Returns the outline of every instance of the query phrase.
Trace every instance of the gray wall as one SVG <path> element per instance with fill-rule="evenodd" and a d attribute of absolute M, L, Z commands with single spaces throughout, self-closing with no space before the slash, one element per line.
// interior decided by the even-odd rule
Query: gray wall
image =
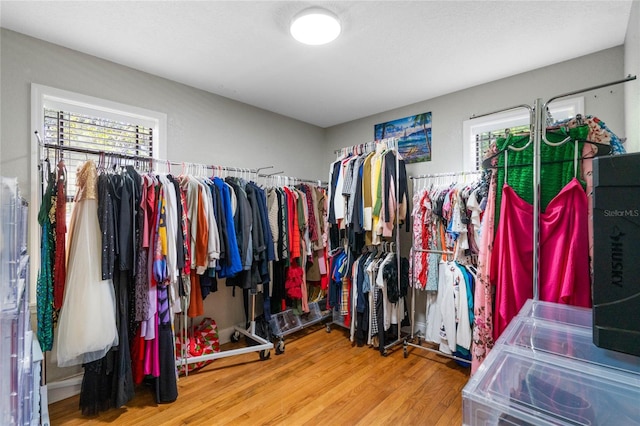
<path fill-rule="evenodd" d="M 274 165 L 273 171 L 284 171 L 286 175 L 312 179 L 325 178 L 327 165 L 316 159 L 325 157 L 324 134 L 323 129 L 184 85 L 7 30 L 2 29 L 0 33 L 1 122 L 0 167 L 3 175 L 18 177 L 23 195 L 29 200 L 30 184 L 30 148 L 35 142 L 31 125 L 30 86 L 32 82 L 165 113 L 168 120 L 167 158 L 171 160 L 249 168 L 255 168 Z M 220 291 L 205 299 L 205 313 L 215 319 L 220 330 L 221 339 L 228 340 L 230 326 L 244 323 L 241 291 L 235 299 L 222 280 L 219 284 Z M 58 370 L 51 367 L 48 371 L 49 380 L 55 380 L 73 373 L 72 369 Z"/>
<path fill-rule="evenodd" d="M 424 112 L 432 112 L 432 161 L 408 165 L 408 173 L 414 175 L 426 173 L 454 172 L 463 170 L 462 154 L 463 150 L 462 140 L 463 122 L 474 114 L 480 114 L 524 103 L 532 105 L 536 98 L 548 99 L 552 96 L 624 78 L 624 49 L 620 46 L 575 59 L 453 93 L 329 128 L 326 132 L 327 147 L 326 156 L 327 162 L 334 160 L 333 150 L 372 140 L 374 125 L 380 123 Z M 585 113 L 600 117 L 619 136 L 624 136 L 624 88 L 620 85 L 585 93 Z M 640 120 L 636 114 L 636 123 Z"/>
<path fill-rule="evenodd" d="M 409 166 L 409 174 L 431 173 L 462 170 L 462 122 L 472 115 L 523 103 L 531 104 L 538 97 L 545 99 L 557 94 L 621 78 L 628 73 L 639 74 L 638 54 L 640 50 L 637 24 L 627 33 L 627 46 L 615 48 L 404 107 L 326 129 L 322 129 L 145 73 L 3 29 L 0 33 L 0 77 L 1 81 L 0 126 L 0 170 L 4 176 L 18 176 L 25 195 L 29 195 L 30 145 L 35 143 L 30 125 L 30 83 L 37 83 L 166 113 L 168 118 L 168 138 L 167 157 L 174 161 L 187 161 L 253 168 L 270 165 L 292 176 L 327 179 L 328 163 L 334 159 L 333 149 L 370 141 L 373 137 L 373 126 L 378 123 L 427 111 L 433 112 L 433 161 Z M 602 118 L 613 131 L 624 137 L 626 131 L 636 141 L 627 148 L 640 151 L 640 124 L 638 82 L 633 92 L 627 94 L 627 122 L 625 127 L 624 90 L 621 85 L 584 94 L 586 112 Z M 234 299 L 221 281 L 221 291 L 208 297 L 205 303 L 206 312 L 216 319 L 220 328 L 224 329 L 243 321 L 241 297 Z M 639 20 L 638 3 L 634 2 L 632 19 Z"/>
<path fill-rule="evenodd" d="M 373 139 L 374 124 L 425 112 L 432 112 L 432 143 L 433 161 L 409 164 L 407 170 L 409 175 L 463 171 L 463 122 L 474 114 L 481 114 L 520 104 L 532 104 L 538 97 L 545 101 L 556 95 L 624 78 L 624 48 L 620 46 L 575 59 L 478 86 L 390 111 L 326 129 L 327 150 L 326 155 L 327 163 L 335 159 L 334 150 L 346 146 L 367 142 Z M 585 102 L 585 113 L 600 117 L 613 132 L 622 137 L 625 133 L 624 110 L 624 86 L 618 85 L 583 94 Z M 424 294 L 417 292 L 415 322 L 417 329 L 424 329 L 425 321 L 424 307 L 426 303 Z M 410 233 L 400 232 L 401 254 L 407 257 L 411 243 Z M 640 122 L 640 116 L 635 114 L 632 125 L 637 129 Z M 640 146 L 634 147 L 629 147 L 640 151 Z M 624 85 L 638 84 L 631 82 Z"/>
<path fill-rule="evenodd" d="M 312 179 L 324 178 L 326 166 L 316 161 L 304 161 L 304 159 L 316 159 L 325 154 L 323 129 L 165 79 L 7 30 L 1 29 L 1 58 L 2 170 L 5 175 L 18 177 L 24 193 L 28 196 L 29 184 L 30 144 L 34 143 L 33 131 L 30 127 L 30 83 L 36 83 L 165 113 L 168 119 L 167 157 L 171 160 L 252 168 L 274 165 L 273 171 L 283 170 L 287 175 Z"/>
<path fill-rule="evenodd" d="M 633 82 L 625 84 L 625 121 L 628 150 L 635 152 L 640 151 L 640 80 L 636 80 Z M 625 40 L 624 53 L 624 63 L 625 75 L 635 75 L 640 79 L 640 1 L 634 1 L 632 5 L 630 17 Z"/>

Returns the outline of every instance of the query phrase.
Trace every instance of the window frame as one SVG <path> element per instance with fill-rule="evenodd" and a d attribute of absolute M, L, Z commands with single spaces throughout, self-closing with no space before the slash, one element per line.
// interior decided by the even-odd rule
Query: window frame
<path fill-rule="evenodd" d="M 155 160 L 166 158 L 167 144 L 167 115 L 163 113 L 65 90 L 34 83 L 31 83 L 31 129 L 37 130 L 39 135 L 43 135 L 44 129 L 44 109 L 49 108 L 61 110 L 119 121 L 142 125 L 153 129 L 153 145 L 152 156 Z M 36 286 L 38 271 L 40 264 L 40 231 L 37 218 L 41 202 L 40 178 L 39 163 L 41 156 L 41 148 L 37 137 L 30 135 L 32 141 L 30 157 L 30 196 L 29 219 L 29 247 L 28 252 L 30 256 L 30 305 L 34 305 L 36 301 Z"/>

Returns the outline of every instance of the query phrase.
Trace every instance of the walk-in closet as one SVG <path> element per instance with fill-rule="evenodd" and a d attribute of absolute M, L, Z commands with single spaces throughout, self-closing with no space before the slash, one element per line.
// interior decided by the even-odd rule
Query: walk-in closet
<path fill-rule="evenodd" d="M 332 423 L 342 425 L 640 425 L 640 331 L 638 318 L 640 225 L 640 1 L 383 1 L 379 2 L 217 1 L 0 1 L 0 425 L 12 426 L 110 424 L 133 425 L 295 425 Z"/>

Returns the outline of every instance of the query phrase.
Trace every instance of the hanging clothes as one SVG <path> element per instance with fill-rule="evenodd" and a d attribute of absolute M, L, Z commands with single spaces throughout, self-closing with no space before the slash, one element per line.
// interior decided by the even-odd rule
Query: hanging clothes
<path fill-rule="evenodd" d="M 175 313 L 186 312 L 190 317 L 203 314 L 203 299 L 217 290 L 217 278 L 225 278 L 228 285 L 237 285 L 245 289 L 265 285 L 265 317 L 269 314 L 269 285 L 278 279 L 284 288 L 286 273 L 296 271 L 300 276 L 296 306 L 301 311 L 309 311 L 309 298 L 322 296 L 322 292 L 308 291 L 307 272 L 316 280 L 312 285 L 319 287 L 329 274 L 326 262 L 327 197 L 323 191 L 311 185 L 275 189 L 272 195 L 255 183 L 236 178 L 180 176 L 146 174 L 141 176 L 130 166 L 98 171 L 94 163 L 87 161 L 77 174 L 78 189 L 67 241 L 69 262 L 66 271 L 58 268 L 59 276 L 66 276 L 57 342 L 59 366 L 83 364 L 84 373 L 79 406 L 86 416 L 124 405 L 133 398 L 135 385 L 147 378 L 154 387 L 157 404 L 177 399 L 173 321 Z M 67 258 L 66 250 L 56 249 L 64 239 L 56 240 L 56 216 L 64 215 L 64 204 L 56 200 L 56 192 L 65 193 L 64 180 L 51 173 L 40 214 L 43 231 L 43 263 L 39 280 L 39 329 L 46 344 L 46 321 L 53 322 L 54 259 Z M 65 168 L 61 162 L 57 172 L 61 177 Z"/>
<path fill-rule="evenodd" d="M 569 137 L 573 140 L 558 146 L 552 146 L 542 143 L 540 147 L 540 159 L 541 163 L 540 176 L 540 182 L 545 183 L 540 186 L 539 206 L 543 212 L 551 200 L 576 176 L 575 167 L 575 156 L 574 141 L 579 145 L 578 152 L 582 152 L 583 146 L 582 142 L 588 135 L 588 126 L 581 126 L 571 129 L 561 129 L 546 132 L 547 139 L 553 143 L 557 143 Z M 508 156 L 502 155 L 498 158 L 497 171 L 497 185 L 496 206 L 502 206 L 502 189 L 505 182 L 505 158 L 508 162 L 507 169 L 508 183 L 520 197 L 528 203 L 533 204 L 533 143 L 529 143 L 529 134 L 525 135 L 510 135 L 505 139 L 498 139 L 496 143 L 499 150 L 504 150 L 507 146 L 522 147 L 528 144 L 527 148 L 521 151 L 509 151 Z M 500 216 L 500 212 L 497 208 L 495 220 L 498 224 Z"/>
<path fill-rule="evenodd" d="M 101 261 L 100 232 L 97 213 L 97 176 L 95 163 L 88 161 L 78 170 L 76 201 L 71 219 L 69 243 L 69 257 L 64 299 L 60 315 L 57 342 L 58 353 L 57 357 L 59 366 L 77 365 L 100 359 L 107 353 L 110 348 L 118 344 L 118 338 L 115 315 L 115 294 L 112 280 L 102 280 L 100 268 Z"/>
<path fill-rule="evenodd" d="M 56 243 L 55 237 L 57 212 L 56 211 L 56 178 L 55 174 L 49 170 L 47 187 L 44 193 L 38 216 L 38 221 L 41 227 L 40 259 L 41 263 L 37 281 L 36 294 L 37 302 L 37 327 L 38 339 L 44 352 L 52 349 L 54 336 L 53 318 L 55 305 L 54 298 L 54 264 L 56 257 L 55 251 Z"/>
<path fill-rule="evenodd" d="M 333 163 L 330 168 L 329 222 L 335 235 L 339 230 L 345 230 L 351 250 L 358 254 L 365 245 L 380 244 L 383 237 L 391 237 L 395 225 L 405 224 L 408 231 L 409 223 L 408 189 L 405 163 L 394 148 L 381 143 L 376 145 L 375 152 L 357 155 L 352 154 Z M 338 238 L 334 238 L 330 248 L 336 248 L 339 244 Z M 396 218 L 396 210 L 399 214 Z"/>
<path fill-rule="evenodd" d="M 54 282 L 54 309 L 59 310 L 62 305 L 64 294 L 64 288 L 66 276 L 66 234 L 67 230 L 66 221 L 66 184 L 67 182 L 66 169 L 63 159 L 57 163 L 56 192 L 55 245 Z"/>
<path fill-rule="evenodd" d="M 472 353 L 472 366 L 471 373 L 474 374 L 494 345 L 493 332 L 493 288 L 490 277 L 490 266 L 492 262 L 493 250 L 494 224 L 496 188 L 495 170 L 490 170 L 490 185 L 482 222 L 482 230 L 480 243 L 477 270 L 477 282 L 474 295 L 474 319 Z"/>
<path fill-rule="evenodd" d="M 539 271 L 539 300 L 585 307 L 591 307 L 591 297 L 588 254 L 587 199 L 581 184 L 578 180 L 574 178 L 549 204 L 547 210 L 540 215 L 540 264 L 544 265 Z M 503 189 L 503 200 L 501 206 L 501 219 L 496 234 L 490 274 L 492 282 L 496 283 L 496 300 L 495 304 L 493 338 L 497 339 L 524 304 L 526 300 L 533 297 L 533 287 L 531 278 L 533 273 L 532 236 L 533 207 L 520 198 L 510 186 L 505 185 Z"/>

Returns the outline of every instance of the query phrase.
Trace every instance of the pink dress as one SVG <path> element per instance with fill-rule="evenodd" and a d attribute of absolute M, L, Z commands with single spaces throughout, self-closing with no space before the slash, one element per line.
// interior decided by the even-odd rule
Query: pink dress
<path fill-rule="evenodd" d="M 591 307 L 591 293 L 589 267 L 588 218 L 587 197 L 578 180 L 574 178 L 554 198 L 540 216 L 539 300 L 585 307 Z M 501 208 L 501 218 L 496 234 L 490 272 L 491 282 L 496 284 L 496 295 L 493 336 L 497 339 L 524 304 L 526 300 L 533 297 L 533 286 L 532 282 L 533 266 L 532 248 L 533 240 L 533 206 L 521 199 L 510 186 L 504 184 Z"/>

